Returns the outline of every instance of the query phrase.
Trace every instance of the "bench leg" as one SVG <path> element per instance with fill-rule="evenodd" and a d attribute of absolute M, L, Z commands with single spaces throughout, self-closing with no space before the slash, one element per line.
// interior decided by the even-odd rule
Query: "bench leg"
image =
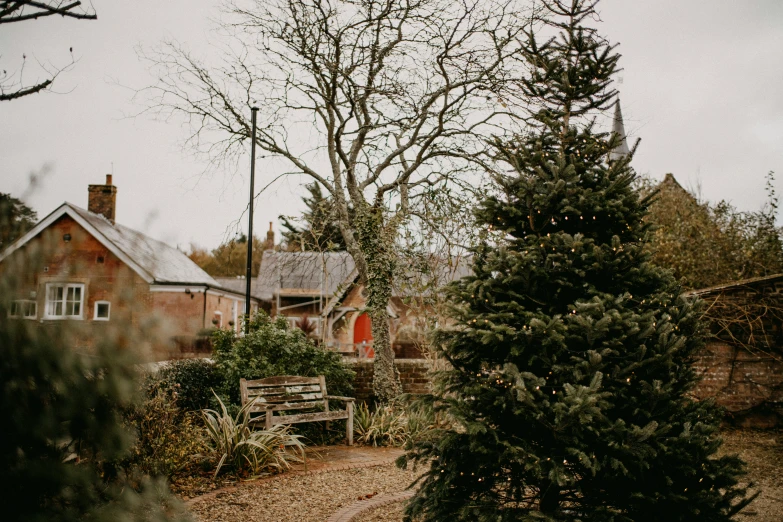
<path fill-rule="evenodd" d="M 265 428 L 266 430 L 270 430 L 273 426 L 273 413 L 271 410 L 267 410 L 265 414 Z"/>
<path fill-rule="evenodd" d="M 348 401 L 346 407 L 347 405 L 348 417 L 346 423 L 347 445 L 352 446 L 353 444 L 353 434 L 354 430 L 353 425 L 353 418 L 354 404 L 352 401 Z"/>

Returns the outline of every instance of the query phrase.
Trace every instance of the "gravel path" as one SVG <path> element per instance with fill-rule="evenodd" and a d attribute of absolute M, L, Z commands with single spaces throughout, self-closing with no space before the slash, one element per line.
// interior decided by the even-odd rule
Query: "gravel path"
<path fill-rule="evenodd" d="M 720 453 L 731 454 L 738 454 L 748 465 L 749 479 L 755 483 L 757 489 L 761 490 L 760 496 L 744 510 L 740 514 L 737 520 L 752 522 L 779 522 L 783 520 L 783 431 L 728 430 L 721 433 L 725 441 Z"/>
<path fill-rule="evenodd" d="M 405 490 L 415 477 L 413 471 L 402 471 L 392 464 L 355 469 L 279 477 L 274 480 L 246 484 L 232 491 L 222 492 L 211 498 L 194 503 L 189 507 L 196 519 L 205 522 L 253 521 L 264 522 L 322 522 L 339 509 L 356 501 L 362 496 L 385 493 L 395 493 Z"/>
<path fill-rule="evenodd" d="M 194 502 L 189 506 L 198 521 L 232 522 L 236 520 L 266 522 L 322 522 L 341 509 L 368 495 L 397 493 L 405 490 L 417 475 L 411 470 L 403 471 L 390 463 L 370 467 L 283 476 L 257 482 L 251 482 Z M 783 520 L 783 433 L 739 430 L 723 432 L 725 443 L 721 453 L 738 453 L 748 464 L 749 476 L 763 492 L 747 509 L 740 519 L 750 522 L 778 522 Z M 354 519 L 363 522 L 398 522 L 402 521 L 403 501 L 369 510 Z"/>

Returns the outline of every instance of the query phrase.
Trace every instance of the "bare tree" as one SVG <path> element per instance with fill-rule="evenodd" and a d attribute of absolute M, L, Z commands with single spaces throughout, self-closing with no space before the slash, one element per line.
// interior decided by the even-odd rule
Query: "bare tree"
<path fill-rule="evenodd" d="M 517 55 L 529 11 L 515 0 L 241 0 L 228 4 L 223 28 L 227 38 L 223 63 L 211 67 L 176 42 L 167 42 L 154 51 L 141 52 L 157 72 L 157 83 L 142 91 L 148 111 L 163 119 L 180 117 L 190 124 L 191 133 L 186 142 L 218 165 L 239 158 L 251 133 L 250 107 L 259 106 L 260 129 L 255 142 L 265 152 L 286 160 L 293 174 L 303 174 L 321 183 L 335 203 L 338 225 L 366 290 L 375 348 L 374 391 L 381 400 L 396 396 L 400 389 L 390 344 L 387 309 L 395 266 L 395 240 L 413 202 L 429 193 L 428 189 L 443 183 L 468 183 L 484 161 L 485 137 L 512 127 L 517 100 L 514 88 L 522 73 Z"/>
<path fill-rule="evenodd" d="M 81 0 L 0 0 L 0 25 L 29 21 L 56 15 L 66 18 L 81 20 L 97 20 L 97 15 L 93 9 L 87 10 L 83 8 Z M 18 71 L 9 73 L 4 68 L 0 73 L 0 101 L 9 101 L 49 89 L 58 75 L 72 66 L 75 62 L 73 58 L 73 49 L 70 47 L 71 61 L 63 67 L 54 67 L 41 64 L 49 76 L 46 80 L 26 85 L 23 79 L 23 75 L 27 56 L 23 54 L 23 62 Z"/>

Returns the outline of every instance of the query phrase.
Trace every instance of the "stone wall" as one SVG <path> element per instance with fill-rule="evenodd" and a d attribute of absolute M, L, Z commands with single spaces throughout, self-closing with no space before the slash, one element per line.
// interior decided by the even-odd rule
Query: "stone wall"
<path fill-rule="evenodd" d="M 700 399 L 714 397 L 718 404 L 726 408 L 729 420 L 746 427 L 766 428 L 781 424 L 783 417 L 783 361 L 760 353 L 755 354 L 723 343 L 712 342 L 695 358 L 694 367 L 702 379 L 694 390 L 694 395 Z M 430 363 L 425 359 L 399 359 L 395 361 L 405 393 L 418 394 L 429 393 Z M 372 399 L 373 360 L 352 358 L 345 360 L 356 373 L 354 396 L 360 400 Z"/>
<path fill-rule="evenodd" d="M 718 404 L 726 408 L 730 420 L 747 427 L 771 427 L 781 422 L 783 410 L 783 361 L 760 352 L 754 353 L 722 342 L 712 342 L 695 358 L 694 367 L 702 379 L 694 391 L 694 395 L 701 399 L 715 397 Z"/>
<path fill-rule="evenodd" d="M 402 359 L 394 361 L 399 373 L 404 393 L 417 394 L 424 394 L 430 391 L 429 386 L 430 380 L 429 376 L 430 364 L 427 359 Z M 372 398 L 373 359 L 364 359 L 350 358 L 345 360 L 356 373 L 356 377 L 354 381 L 354 396 L 359 400 L 367 400 Z"/>

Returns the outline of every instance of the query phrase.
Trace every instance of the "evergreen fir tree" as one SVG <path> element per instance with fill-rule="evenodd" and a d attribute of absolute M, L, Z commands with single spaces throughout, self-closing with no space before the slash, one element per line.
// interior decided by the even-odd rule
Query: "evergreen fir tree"
<path fill-rule="evenodd" d="M 308 208 L 301 218 L 305 226 L 301 228 L 297 227 L 287 216 L 280 216 L 284 230 L 282 234 L 288 249 L 306 251 L 314 250 L 319 251 L 326 251 L 345 250 L 344 240 L 335 219 L 333 204 L 329 199 L 323 195 L 320 184 L 314 182 L 306 186 L 310 196 L 301 198 Z"/>
<path fill-rule="evenodd" d="M 438 390 L 428 399 L 434 408 L 448 412 L 456 424 L 433 439 L 416 443 L 402 460 L 430 463 L 406 512 L 417 520 L 517 521 L 522 520 L 657 521 L 727 521 L 751 499 L 738 484 L 744 465 L 737 457 L 718 457 L 720 412 L 712 402 L 696 402 L 687 396 L 697 377 L 689 364 L 692 354 L 704 345 L 697 301 L 680 298 L 680 289 L 670 273 L 649 263 L 644 216 L 649 202 L 634 191 L 630 155 L 609 159 L 620 137 L 596 131 L 591 115 L 609 109 L 616 94 L 610 83 L 620 55 L 585 22 L 595 18 L 595 0 L 549 0 L 544 31 L 555 35 L 542 43 L 531 28 L 525 56 L 532 74 L 521 86 L 537 105 L 529 132 L 512 142 L 495 144 L 500 158 L 512 167 L 511 174 L 497 178 L 497 196 L 485 200 L 477 211 L 478 225 L 488 228 L 488 240 L 474 251 L 474 274 L 450 286 L 455 324 L 438 332 L 435 343 L 452 368 L 440 374 Z"/>

